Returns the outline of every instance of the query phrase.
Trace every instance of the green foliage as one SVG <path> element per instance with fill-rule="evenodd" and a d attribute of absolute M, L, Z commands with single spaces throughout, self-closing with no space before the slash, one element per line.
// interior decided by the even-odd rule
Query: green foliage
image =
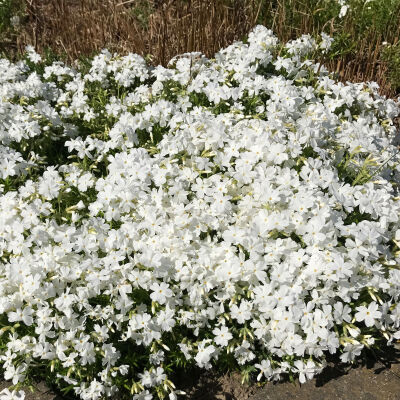
<path fill-rule="evenodd" d="M 400 93 L 400 42 L 395 43 L 397 44 L 391 45 L 389 44 L 383 48 L 383 59 L 388 65 L 388 72 L 389 78 L 393 87 L 397 93 Z"/>
<path fill-rule="evenodd" d="M 0 0 L 0 34 L 4 34 L 7 30 L 13 29 L 13 24 L 12 17 L 18 17 L 22 16 L 24 8 L 24 0 Z"/>
<path fill-rule="evenodd" d="M 134 2 L 134 4 L 130 7 L 129 12 L 133 15 L 134 15 L 137 20 L 140 24 L 142 28 L 147 29 L 149 25 L 149 19 L 154 10 L 153 4 L 154 3 L 148 0 L 139 0 Z"/>
<path fill-rule="evenodd" d="M 375 32 L 383 34 L 388 33 L 390 29 L 395 29 L 398 27 L 400 15 L 400 0 L 372 0 L 368 1 L 362 0 L 348 0 L 349 8 L 349 13 L 347 17 L 354 26 L 358 35 L 365 35 L 366 31 L 374 30 Z"/>
<path fill-rule="evenodd" d="M 346 55 L 354 56 L 357 51 L 357 42 L 353 39 L 351 34 L 347 32 L 343 31 L 335 35 L 335 39 L 329 52 L 328 58 L 332 60 Z"/>

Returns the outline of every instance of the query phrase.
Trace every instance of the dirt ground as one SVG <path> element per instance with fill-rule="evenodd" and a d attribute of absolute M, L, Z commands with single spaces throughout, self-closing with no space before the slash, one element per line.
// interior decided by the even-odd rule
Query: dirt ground
<path fill-rule="evenodd" d="M 302 385 L 288 382 L 280 383 L 268 383 L 262 387 L 253 386 L 247 387 L 242 386 L 240 382 L 240 376 L 207 377 L 203 377 L 198 385 L 190 391 L 189 400 L 196 400 L 323 400 L 400 400 L 400 363 L 392 364 L 389 368 L 376 363 L 373 367 L 361 366 L 350 369 L 347 373 L 332 366 L 328 367 L 324 373 Z"/>
<path fill-rule="evenodd" d="M 188 392 L 190 400 L 317 400 L 400 400 L 400 349 L 391 348 L 380 354 L 370 355 L 356 366 L 351 367 L 332 362 L 328 366 L 320 375 L 302 385 L 298 381 L 294 383 L 287 382 L 273 383 L 268 383 L 262 387 L 256 385 L 246 386 L 241 385 L 241 375 L 224 376 L 216 377 L 211 374 L 204 374 Z"/>
<path fill-rule="evenodd" d="M 304 384 L 286 382 L 276 383 L 268 383 L 261 387 L 256 385 L 247 386 L 241 385 L 241 375 L 235 374 L 218 376 L 208 371 L 197 376 L 190 375 L 181 377 L 181 384 L 187 392 L 186 400 L 400 400 L 400 351 L 396 349 L 390 349 L 381 354 L 366 358 L 356 367 L 343 366 L 333 362 L 320 375 Z M 38 383 L 35 394 L 26 389 L 26 400 L 72 400 L 49 390 L 43 383 Z M 3 381 L 0 385 L 0 390 L 10 385 Z"/>

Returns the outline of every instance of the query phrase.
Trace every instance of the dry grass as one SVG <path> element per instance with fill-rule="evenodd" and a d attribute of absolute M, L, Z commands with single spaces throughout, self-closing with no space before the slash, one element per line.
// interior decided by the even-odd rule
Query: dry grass
<path fill-rule="evenodd" d="M 9 45 L 9 52 L 12 47 L 15 54 L 22 53 L 26 44 L 33 44 L 39 52 L 50 49 L 57 54 L 64 54 L 67 61 L 72 61 L 82 56 L 90 56 L 104 48 L 124 54 L 134 52 L 144 56 L 151 55 L 152 64 L 165 64 L 175 55 L 192 51 L 200 51 L 208 56 L 238 39 L 242 39 L 255 24 L 262 23 L 271 28 L 283 42 L 305 33 L 314 34 L 323 30 L 333 35 L 338 32 L 335 19 L 317 18 L 319 13 L 329 12 L 323 0 L 106 0 L 25 0 L 27 16 L 22 27 Z M 356 47 L 348 52 L 344 51 L 331 60 L 323 60 L 330 70 L 338 72 L 342 80 L 360 81 L 375 80 L 380 84 L 382 93 L 388 96 L 394 96 L 399 88 L 394 87 L 388 78 L 387 70 L 388 66 L 381 58 L 382 41 L 396 44 L 400 36 L 400 8 L 398 23 L 388 27 L 387 32 L 368 30 L 359 41 L 359 33 L 349 20 L 348 25 L 340 28 L 347 35 L 350 43 L 356 43 Z"/>
<path fill-rule="evenodd" d="M 173 56 L 184 52 L 201 51 L 210 56 L 234 40 L 242 38 L 256 23 L 257 15 L 255 7 L 256 1 L 238 0 L 231 2 L 204 0 L 125 1 L 121 0 L 30 0 L 27 8 L 29 17 L 24 30 L 18 38 L 18 50 L 22 51 L 26 43 L 33 43 L 39 51 L 49 47 L 56 53 L 65 53 L 69 60 L 73 60 L 83 55 L 90 55 L 106 47 L 111 50 L 121 53 L 133 52 L 143 55 L 151 54 L 153 63 L 165 65 Z"/>

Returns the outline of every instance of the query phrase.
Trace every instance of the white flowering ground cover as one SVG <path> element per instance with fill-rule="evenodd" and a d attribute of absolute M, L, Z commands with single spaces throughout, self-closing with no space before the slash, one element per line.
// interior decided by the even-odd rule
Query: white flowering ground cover
<path fill-rule="evenodd" d="M 71 68 L 59 62 L 46 63 L 30 48 L 27 61 L 13 64 L 5 59 L 0 60 L 0 328 L 0 363 L 5 378 L 17 386 L 0 394 L 0 399 L 25 398 L 19 387 L 36 376 L 47 377 L 51 382 L 83 399 L 97 400 L 124 393 L 129 399 L 175 398 L 181 393 L 171 380 L 177 366 L 241 368 L 245 377 L 269 380 L 298 376 L 301 383 L 324 369 L 326 354 L 339 354 L 342 362 L 353 362 L 365 347 L 379 346 L 400 339 L 400 245 L 399 156 L 392 119 L 399 113 L 399 103 L 379 96 L 376 84 L 344 84 L 336 82 L 323 67 L 307 59 L 309 53 L 327 50 L 331 40 L 324 34 L 319 42 L 307 36 L 281 46 L 270 30 L 258 25 L 244 42 L 237 42 L 208 59 L 196 52 L 171 59 L 170 68 L 148 66 L 139 55 L 117 56 L 104 51 L 87 64 Z"/>

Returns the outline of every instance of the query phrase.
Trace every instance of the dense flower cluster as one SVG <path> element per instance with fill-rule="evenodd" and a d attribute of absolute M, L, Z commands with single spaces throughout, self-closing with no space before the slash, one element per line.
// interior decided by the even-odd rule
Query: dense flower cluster
<path fill-rule="evenodd" d="M 380 97 L 375 84 L 343 84 L 334 80 L 322 66 L 307 59 L 316 51 L 327 51 L 332 40 L 324 34 L 319 41 L 307 36 L 282 45 L 268 29 L 258 25 L 244 42 L 236 42 L 210 60 L 195 52 L 171 59 L 170 68 L 148 66 L 139 55 L 117 56 L 105 51 L 75 69 L 58 62 L 48 65 L 30 48 L 25 62 L 13 63 L 0 59 L 0 324 L 0 360 L 5 378 L 16 385 L 38 374 L 74 391 L 81 399 L 100 399 L 125 391 L 133 400 L 179 395 L 172 380 L 173 368 L 194 365 L 207 369 L 214 365 L 239 366 L 245 375 L 271 380 L 294 374 L 303 382 L 324 368 L 326 354 L 339 353 L 342 361 L 351 363 L 364 348 L 400 339 L 400 204 L 397 192 L 400 179 L 399 157 L 392 120 L 400 111 L 397 102 Z M 20 392 L 4 391 L 0 398 L 20 398 Z"/>

